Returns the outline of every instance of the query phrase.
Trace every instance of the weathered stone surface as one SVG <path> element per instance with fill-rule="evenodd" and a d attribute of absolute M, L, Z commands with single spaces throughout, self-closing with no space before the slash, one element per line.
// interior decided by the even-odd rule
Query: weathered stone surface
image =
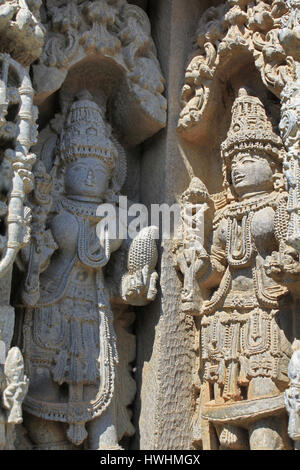
<path fill-rule="evenodd" d="M 43 43 L 43 29 L 39 21 L 38 11 L 39 5 L 16 1 L 1 2 L 0 9 L 1 49 L 0 58 L 1 67 L 0 90 L 0 125 L 1 151 L 0 216 L 1 224 L 0 247 L 1 256 L 0 265 L 0 289 L 1 295 L 0 306 L 0 346 L 1 418 L 0 445 L 1 449 L 14 449 L 16 437 L 14 425 L 22 423 L 22 413 L 21 406 L 28 387 L 28 379 L 24 374 L 23 356 L 18 348 L 11 348 L 15 319 L 14 310 L 10 305 L 12 273 L 13 265 L 21 248 L 29 243 L 31 214 L 26 202 L 26 196 L 32 189 L 34 184 L 32 170 L 36 157 L 31 151 L 31 147 L 36 143 L 37 131 L 37 109 L 33 104 L 34 92 L 27 66 L 41 54 Z"/>
<path fill-rule="evenodd" d="M 0 410 L 0 448 L 5 449 L 121 449 L 287 449 L 300 447 L 299 400 L 300 297 L 299 112 L 299 0 L 71 0 L 0 0 L 0 384 L 2 400 Z M 123 224 L 123 209 L 118 197 L 127 195 L 129 209 L 141 201 L 149 210 L 152 204 L 177 204 L 182 224 L 169 239 L 154 240 L 157 230 L 150 218 L 139 235 L 123 240 L 99 223 L 106 203 L 115 209 L 108 219 Z"/>
<path fill-rule="evenodd" d="M 184 273 L 184 285 L 192 285 L 187 295 L 184 289 L 182 295 L 182 308 L 201 317 L 200 375 L 202 382 L 199 407 L 199 438 L 204 448 L 285 448 L 289 448 L 282 395 L 277 395 L 288 386 L 287 367 L 289 358 L 298 344 L 298 322 L 293 313 L 298 307 L 298 234 L 297 147 L 298 143 L 297 134 L 297 48 L 292 57 L 288 56 L 297 37 L 297 2 L 240 2 L 230 1 L 211 6 L 200 18 L 195 47 L 186 75 L 183 91 L 183 109 L 179 119 L 178 130 L 183 138 L 191 142 L 193 148 L 208 142 L 214 150 L 213 138 L 222 143 L 223 169 L 218 170 L 223 176 L 223 194 L 214 177 L 216 168 L 208 175 L 199 169 L 195 175 L 204 179 L 206 185 L 218 194 L 212 196 L 217 214 L 213 224 L 214 238 L 207 237 L 204 244 L 199 239 L 188 236 L 183 244 L 176 247 L 175 254 L 179 269 Z M 263 297 L 257 293 L 251 296 L 249 282 L 252 275 L 256 286 L 270 285 L 270 281 L 263 281 L 264 276 L 269 276 L 282 287 L 278 291 L 280 305 L 275 312 L 283 320 L 275 320 L 279 326 L 282 360 L 278 369 L 280 377 L 271 379 L 278 388 L 271 391 L 270 375 L 274 342 L 270 340 L 265 359 L 256 357 L 257 365 L 255 374 L 251 376 L 251 340 L 245 340 L 252 327 L 246 327 L 248 315 L 254 307 L 256 295 L 258 300 L 258 307 L 263 313 Z M 283 416 L 276 418 L 276 409 L 270 405 L 269 418 L 264 418 L 264 404 L 268 408 L 268 399 L 262 399 L 257 405 L 257 413 L 263 417 L 253 426 L 247 420 L 254 418 L 242 412 L 243 406 L 260 394 L 268 396 L 273 393 L 282 402 L 277 411 Z M 264 260 L 263 276 L 256 276 L 254 266 L 249 272 L 251 255 L 247 263 L 246 220 L 252 212 L 254 216 L 250 226 L 249 243 Z M 270 98 L 263 89 L 262 84 L 278 97 L 282 91 L 282 117 L 280 128 L 287 153 L 272 129 L 279 125 L 279 115 Z M 230 129 L 226 138 L 232 99 L 244 85 L 262 99 L 241 97 L 234 102 Z M 237 428 L 210 424 L 214 421 L 214 403 L 221 422 L 231 421 L 249 430 L 249 438 Z M 292 384 L 290 392 L 286 391 L 293 431 L 290 436 L 295 438 L 295 405 L 291 398 L 295 396 Z M 261 323 L 253 338 L 253 347 L 269 330 Z M 262 159 L 255 171 L 254 159 L 259 158 L 275 158 L 272 168 L 273 176 Z M 270 221 L 273 226 L 278 248 L 265 233 Z M 219 134 L 210 126 L 216 112 L 223 113 L 217 125 Z M 265 192 L 270 198 L 261 208 L 255 205 Z M 280 196 L 276 204 L 272 205 L 272 183 Z M 204 223 L 206 228 L 211 225 L 210 216 L 205 216 Z M 257 67 L 261 75 L 261 83 L 252 65 Z M 264 105 L 273 124 L 265 117 Z M 280 204 L 285 212 L 278 218 Z M 211 286 L 216 290 L 209 301 Z M 276 167 L 275 161 L 283 163 L 283 168 Z M 210 247 L 210 253 L 203 251 L 205 245 Z M 247 294 L 238 298 L 246 287 Z M 272 315 L 267 314 L 266 321 L 271 321 Z M 270 246 L 263 248 L 263 239 Z M 227 339 L 231 345 L 226 353 Z M 198 204 L 204 203 L 199 194 Z M 235 360 L 233 351 L 235 346 L 237 355 Z M 259 211 L 264 219 L 259 222 Z M 238 258 L 243 250 L 245 257 Z M 187 147 L 187 154 L 193 155 Z M 263 366 L 264 359 L 269 365 Z M 279 357 L 275 354 L 273 362 Z"/>
<path fill-rule="evenodd" d="M 164 83 L 151 34 L 151 25 L 145 12 L 138 6 L 128 4 L 126 0 L 113 1 L 99 0 L 91 4 L 74 0 L 64 3 L 53 0 L 45 2 L 41 14 L 47 26 L 45 46 L 37 64 L 33 66 L 33 81 L 36 91 L 36 100 L 40 104 L 64 85 L 67 92 L 73 96 L 81 89 L 82 79 L 88 89 L 104 89 L 112 103 L 111 116 L 114 126 L 122 137 L 123 142 L 135 146 L 165 126 L 166 114 L 166 100 L 162 95 Z"/>
<path fill-rule="evenodd" d="M 202 379 L 199 413 L 202 417 L 203 427 L 208 423 L 214 423 L 221 448 L 281 449 L 290 448 L 281 419 L 277 419 L 277 427 L 272 426 L 269 431 L 265 420 L 284 412 L 283 397 L 279 395 L 288 385 L 287 367 L 292 351 L 292 302 L 287 296 L 288 290 L 292 294 L 298 290 L 298 276 L 299 264 L 295 250 L 290 249 L 286 243 L 287 226 L 289 217 L 286 206 L 287 195 L 283 190 L 283 181 L 281 165 L 283 149 L 282 141 L 274 132 L 261 101 L 241 88 L 233 106 L 231 124 L 226 140 L 222 143 L 224 202 L 215 212 L 213 218 L 213 240 L 192 238 L 186 232 L 183 245 L 178 247 L 175 254 L 185 279 L 193 272 L 195 281 L 188 300 L 184 289 L 182 296 L 183 305 L 198 304 L 190 313 L 201 317 L 200 375 Z M 221 422 L 249 429 L 249 442 L 236 431 L 234 442 L 224 439 Z M 207 449 L 216 448 L 209 432 L 202 444 Z M 198 203 L 208 198 L 207 191 L 198 191 Z M 196 285 L 200 289 L 204 289 L 201 303 Z M 183 205 L 187 204 L 189 198 L 183 197 Z M 276 403 L 268 404 L 273 395 Z M 216 289 L 211 297 L 209 293 L 212 288 Z M 253 432 L 251 421 L 256 424 Z"/>
<path fill-rule="evenodd" d="M 30 379 L 29 390 L 24 403 L 24 410 L 39 419 L 27 420 L 28 433 L 36 448 L 67 448 L 67 438 L 70 442 L 69 448 L 83 444 L 90 449 L 120 449 L 118 442 L 126 435 L 131 435 L 133 430 L 127 410 L 135 390 L 134 384 L 130 379 L 129 363 L 123 360 L 118 364 L 117 342 L 127 341 L 129 349 L 127 356 L 130 363 L 134 358 L 132 350 L 134 345 L 127 332 L 119 328 L 121 338 L 117 339 L 114 325 L 113 304 L 145 305 L 156 297 L 157 274 L 154 270 L 157 262 L 157 253 L 153 228 L 144 228 L 131 243 L 128 254 L 128 273 L 123 276 L 120 287 L 121 295 L 109 286 L 118 276 L 112 267 L 110 280 L 105 278 L 104 268 L 109 262 L 112 254 L 121 248 L 122 240 L 110 235 L 110 228 L 98 231 L 100 204 L 116 201 L 126 177 L 126 155 L 112 135 L 112 129 L 104 119 L 106 112 L 106 96 L 102 95 L 102 105 L 98 106 L 87 91 L 83 91 L 73 103 L 67 116 L 58 146 L 57 159 L 52 162 L 52 168 L 47 174 L 44 164 L 49 163 L 49 154 L 41 154 L 46 160 L 40 161 L 36 169 L 36 177 L 39 182 L 33 194 L 32 209 L 35 229 L 29 251 L 24 251 L 23 262 L 27 272 L 22 298 L 26 308 L 24 327 L 24 354 Z M 50 421 L 52 428 L 47 434 L 44 420 Z M 63 432 L 66 423 L 68 425 L 64 441 L 58 438 Z M 45 429 L 40 438 L 37 431 L 39 427 Z M 117 215 L 119 206 L 114 202 Z M 121 262 L 117 268 L 122 269 Z"/>

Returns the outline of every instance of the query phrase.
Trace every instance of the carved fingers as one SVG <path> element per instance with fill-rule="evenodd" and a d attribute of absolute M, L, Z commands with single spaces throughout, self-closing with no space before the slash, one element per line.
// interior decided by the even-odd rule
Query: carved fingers
<path fill-rule="evenodd" d="M 127 274 L 123 277 L 122 282 L 122 297 L 125 302 L 131 305 L 141 306 L 145 305 L 154 300 L 157 294 L 157 290 L 156 285 L 158 279 L 158 275 L 156 271 L 151 271 L 149 265 L 147 265 L 142 269 L 137 271 L 133 274 Z"/>
<path fill-rule="evenodd" d="M 183 274 L 187 274 L 192 269 L 195 276 L 200 277 L 204 274 L 210 263 L 210 257 L 206 251 L 202 246 L 192 247 L 186 248 L 178 255 L 177 260 L 178 267 Z"/>
<path fill-rule="evenodd" d="M 264 267 L 267 275 L 273 278 L 275 281 L 283 283 L 289 283 L 295 281 L 300 281 L 300 265 L 296 251 L 293 248 L 286 246 L 278 252 L 272 252 L 272 254 L 266 258 Z"/>
<path fill-rule="evenodd" d="M 274 277 L 280 277 L 282 274 L 283 267 L 281 259 L 280 254 L 279 252 L 274 252 L 269 256 L 267 256 L 264 267 L 267 275 L 273 278 Z"/>

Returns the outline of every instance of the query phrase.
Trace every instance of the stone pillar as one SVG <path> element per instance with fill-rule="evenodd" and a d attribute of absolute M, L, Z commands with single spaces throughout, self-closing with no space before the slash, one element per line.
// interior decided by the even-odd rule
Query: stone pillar
<path fill-rule="evenodd" d="M 140 439 L 140 449 L 193 449 L 193 421 L 197 392 L 198 380 L 197 375 L 198 371 L 197 352 L 199 345 L 198 331 L 193 319 L 181 312 L 180 303 L 181 283 L 175 269 L 172 251 L 172 242 L 163 239 L 160 252 L 160 284 L 159 299 L 137 316 L 137 372 L 138 390 L 135 406 L 135 419 L 138 432 L 134 444 L 135 449 Z M 190 0 L 187 5 L 183 0 L 154 0 L 148 4 L 152 26 L 152 34 L 158 51 L 158 55 L 166 82 L 168 104 L 168 123 L 166 128 L 145 144 L 143 154 L 141 174 L 141 201 L 147 205 L 167 203 L 173 205 L 187 187 L 194 171 L 184 151 L 176 130 L 180 107 L 180 91 L 183 84 L 183 73 L 192 44 L 191 31 L 195 31 L 200 16 L 210 3 L 206 1 Z"/>

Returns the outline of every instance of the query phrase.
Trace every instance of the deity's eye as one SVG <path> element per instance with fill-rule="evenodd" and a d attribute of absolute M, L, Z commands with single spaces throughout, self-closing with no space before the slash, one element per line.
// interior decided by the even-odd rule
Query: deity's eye
<path fill-rule="evenodd" d="M 86 134 L 89 136 L 97 136 L 97 129 L 93 127 L 91 127 L 86 130 Z"/>

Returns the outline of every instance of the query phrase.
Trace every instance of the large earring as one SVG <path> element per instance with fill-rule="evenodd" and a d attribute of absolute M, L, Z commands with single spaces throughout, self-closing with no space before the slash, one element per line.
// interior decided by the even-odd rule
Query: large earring
<path fill-rule="evenodd" d="M 119 200 L 119 193 L 117 193 L 111 188 L 109 188 L 105 193 L 103 199 L 105 203 L 109 203 L 113 204 L 118 202 Z"/>

